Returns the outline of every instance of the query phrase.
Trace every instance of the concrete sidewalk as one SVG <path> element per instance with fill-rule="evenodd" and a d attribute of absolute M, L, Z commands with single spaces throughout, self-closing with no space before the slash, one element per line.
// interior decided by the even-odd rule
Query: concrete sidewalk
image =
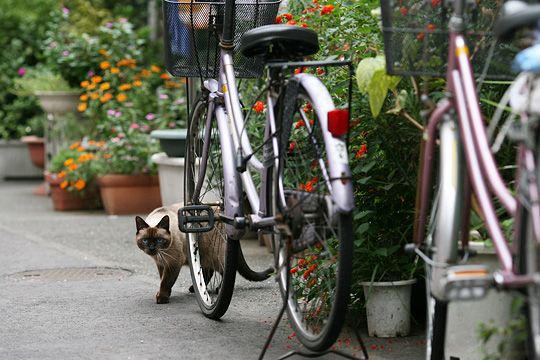
<path fill-rule="evenodd" d="M 36 182 L 0 182 L 0 353 L 1 359 L 257 359 L 280 306 L 280 299 L 277 285 L 273 279 L 254 284 L 238 278 L 235 293 L 229 310 L 220 322 L 208 320 L 200 312 L 194 296 L 187 291 L 190 284 L 188 267 L 183 269 L 173 291 L 170 304 L 155 305 L 154 295 L 158 287 L 158 275 L 153 261 L 134 245 L 134 216 L 108 216 L 103 212 L 54 212 L 50 198 L 31 195 Z M 388 340 L 364 338 L 372 359 L 421 359 L 423 352 L 422 331 L 417 331 L 409 338 Z M 266 358 L 274 359 L 298 346 L 286 320 L 282 321 Z M 272 257 L 254 241 L 245 241 L 245 253 L 253 260 L 269 263 Z M 358 352 L 358 344 L 352 339 L 350 345 L 344 337 L 341 344 L 349 353 Z M 334 355 L 324 359 L 338 359 Z"/>

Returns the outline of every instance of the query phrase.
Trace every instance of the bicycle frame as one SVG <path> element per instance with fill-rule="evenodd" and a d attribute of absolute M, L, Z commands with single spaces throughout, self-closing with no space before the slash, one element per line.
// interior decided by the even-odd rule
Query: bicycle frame
<path fill-rule="evenodd" d="M 415 242 L 417 246 L 423 244 L 431 187 L 432 176 L 431 171 L 437 136 L 438 126 L 445 115 L 451 111 L 456 111 L 467 167 L 463 200 L 465 205 L 461 228 L 461 241 L 464 248 L 468 247 L 469 221 L 471 190 L 468 185 L 469 180 L 480 208 L 489 234 L 493 242 L 502 269 L 495 278 L 497 284 L 506 287 L 521 287 L 534 281 L 530 276 L 518 275 L 513 258 L 513 251 L 504 235 L 496 213 L 493 198 L 497 198 L 507 211 L 515 220 L 515 227 L 519 226 L 520 220 L 519 203 L 504 182 L 489 146 L 487 134 L 483 122 L 468 50 L 465 41 L 465 37 L 461 29 L 451 28 L 447 80 L 450 97 L 442 101 L 430 116 L 426 131 L 420 174 L 421 183 L 419 209 L 416 226 Z M 518 150 L 518 168 L 523 164 L 528 171 L 534 171 L 536 167 L 532 150 L 521 143 Z M 534 219 L 539 219 L 540 210 L 538 204 L 538 185 L 529 180 L 528 187 L 531 200 Z M 540 242 L 539 221 L 533 221 L 536 239 Z M 455 14 L 461 14 L 463 1 L 458 1 L 462 5 L 456 4 Z M 516 237 L 514 241 L 518 241 L 519 232 L 515 231 Z M 522 122 L 526 122 L 526 116 L 522 116 Z"/>
<path fill-rule="evenodd" d="M 262 162 L 254 153 L 245 129 L 245 122 L 237 88 L 233 62 L 233 48 L 227 37 L 231 35 L 227 29 L 234 27 L 234 0 L 226 1 L 223 37 L 221 41 L 219 78 L 216 86 L 208 84 L 204 85 L 210 93 L 210 99 L 205 138 L 209 139 L 208 131 L 212 115 L 216 114 L 220 134 L 221 148 L 224 157 L 225 201 L 225 216 L 231 219 L 244 216 L 242 197 L 244 190 L 253 213 L 248 214 L 247 220 L 253 229 L 276 225 L 276 218 L 268 214 L 267 194 L 271 193 L 273 167 L 279 167 L 280 151 L 277 136 L 278 126 L 274 112 L 279 94 L 273 92 L 270 88 L 267 93 L 267 116 L 263 142 L 271 144 L 272 154 L 266 154 Z M 329 154 L 329 169 L 323 175 L 329 189 L 333 188 L 332 195 L 337 212 L 351 212 L 355 203 L 347 194 L 346 188 L 351 187 L 346 142 L 341 139 L 334 138 L 327 129 L 327 113 L 334 109 L 333 101 L 320 81 L 309 74 L 298 74 L 296 78 L 311 96 L 317 96 L 319 101 L 318 113 L 326 147 L 332 146 L 335 150 Z M 238 172 L 235 165 L 241 154 L 250 154 L 247 171 Z M 245 230 L 227 224 L 226 229 L 227 235 L 234 239 L 240 239 Z M 262 181 L 258 190 L 249 171 L 259 171 Z M 295 66 L 299 63 L 280 63 L 273 66 L 284 68 L 288 66 Z M 200 184 L 196 185 L 195 195 L 201 190 L 203 176 L 200 176 Z M 325 62 L 326 65 L 348 64 L 350 67 L 350 62 Z M 200 168 L 205 172 L 205 165 Z"/>

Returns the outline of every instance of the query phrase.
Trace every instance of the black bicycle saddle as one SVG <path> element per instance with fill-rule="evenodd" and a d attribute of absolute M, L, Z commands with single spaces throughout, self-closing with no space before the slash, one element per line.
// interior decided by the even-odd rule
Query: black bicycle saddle
<path fill-rule="evenodd" d="M 517 0 L 511 0 L 504 3 L 501 8 L 500 15 L 494 26 L 493 30 L 496 37 L 501 40 L 505 41 L 509 40 L 518 28 L 525 27 L 533 25 L 540 20 L 540 4 L 529 4 L 523 1 Z"/>
<path fill-rule="evenodd" d="M 305 28 L 297 26 L 276 24 L 263 26 L 252 29 L 244 33 L 240 41 L 238 50 L 246 57 L 254 57 L 263 56 L 269 59 L 289 60 L 302 58 L 309 55 L 315 54 L 319 49 L 318 37 L 315 31 Z"/>

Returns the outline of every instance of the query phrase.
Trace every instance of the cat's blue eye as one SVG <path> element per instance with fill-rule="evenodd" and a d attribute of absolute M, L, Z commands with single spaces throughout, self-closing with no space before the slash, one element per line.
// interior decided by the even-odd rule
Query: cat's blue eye
<path fill-rule="evenodd" d="M 143 244 L 146 245 L 148 244 L 148 240 L 147 239 L 143 239 Z"/>
<path fill-rule="evenodd" d="M 158 244 L 162 244 L 164 241 L 164 239 L 160 238 L 157 240 Z"/>

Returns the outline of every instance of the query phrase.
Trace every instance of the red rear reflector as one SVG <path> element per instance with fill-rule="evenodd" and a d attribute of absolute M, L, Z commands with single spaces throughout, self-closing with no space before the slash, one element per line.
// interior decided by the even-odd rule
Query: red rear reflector
<path fill-rule="evenodd" d="M 341 109 L 336 109 L 328 112 L 328 129 L 331 134 L 335 137 L 339 137 L 344 135 L 348 132 L 349 128 L 349 111 Z"/>

